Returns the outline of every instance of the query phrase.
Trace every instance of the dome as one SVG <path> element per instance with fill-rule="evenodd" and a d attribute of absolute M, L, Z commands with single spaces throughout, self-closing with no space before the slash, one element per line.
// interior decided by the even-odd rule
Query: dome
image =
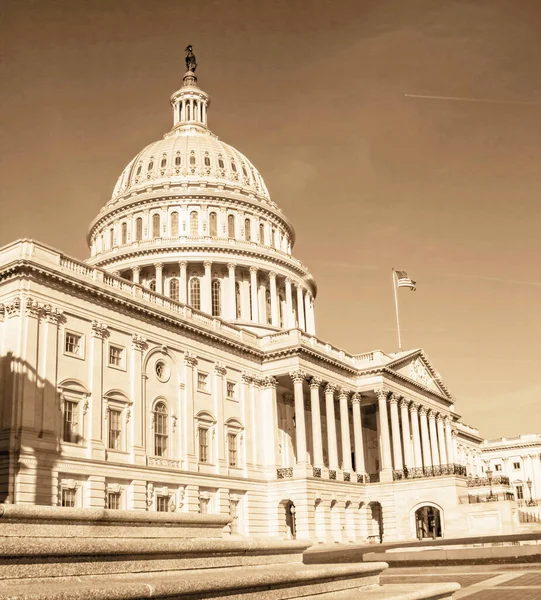
<path fill-rule="evenodd" d="M 110 202 L 114 203 L 120 198 L 135 192 L 156 186 L 163 187 L 165 183 L 171 186 L 187 184 L 215 187 L 220 185 L 241 189 L 246 195 L 252 195 L 262 202 L 272 204 L 269 194 L 262 177 L 252 163 L 241 153 L 231 146 L 221 141 L 208 130 L 181 128 L 168 133 L 162 140 L 151 143 L 138 154 L 124 169 L 117 182 Z"/>

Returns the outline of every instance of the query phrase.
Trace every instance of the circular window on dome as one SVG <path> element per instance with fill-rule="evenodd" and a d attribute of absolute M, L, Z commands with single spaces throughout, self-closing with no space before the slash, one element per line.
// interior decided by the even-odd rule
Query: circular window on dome
<path fill-rule="evenodd" d="M 163 382 L 167 382 L 170 377 L 170 372 L 168 367 L 164 361 L 160 360 L 155 363 L 155 372 L 157 377 L 159 381 Z"/>

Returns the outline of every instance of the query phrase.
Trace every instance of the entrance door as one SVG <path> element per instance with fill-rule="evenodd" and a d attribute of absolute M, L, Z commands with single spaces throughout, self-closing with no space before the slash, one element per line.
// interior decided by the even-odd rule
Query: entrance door
<path fill-rule="evenodd" d="M 419 540 L 426 539 L 435 539 L 442 536 L 440 512 L 438 509 L 432 506 L 423 506 L 416 510 L 415 514 L 416 528 L 416 535 Z"/>

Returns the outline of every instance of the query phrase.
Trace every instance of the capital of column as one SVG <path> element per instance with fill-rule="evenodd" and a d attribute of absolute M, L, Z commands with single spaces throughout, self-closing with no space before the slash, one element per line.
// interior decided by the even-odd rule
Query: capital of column
<path fill-rule="evenodd" d="M 62 311 L 51 305 L 46 305 L 44 308 L 46 319 L 49 323 L 57 325 L 63 318 L 63 311 Z"/>
<path fill-rule="evenodd" d="M 437 413 L 433 410 L 432 409 L 428 409 L 427 413 L 428 417 L 428 419 L 434 419 L 435 421 Z"/>
<path fill-rule="evenodd" d="M 294 383 L 302 383 L 306 378 L 306 373 L 300 370 L 296 370 L 298 371 L 291 372 L 290 375 Z"/>
<path fill-rule="evenodd" d="M 352 405 L 356 404 L 360 404 L 361 400 L 361 394 L 357 392 L 354 392 L 351 398 L 351 403 Z"/>
<path fill-rule="evenodd" d="M 428 410 L 425 406 L 421 405 L 419 409 L 419 415 L 421 416 L 425 416 L 428 414 Z"/>
<path fill-rule="evenodd" d="M 451 420 L 449 416 L 447 415 L 445 416 L 444 417 L 444 421 L 446 426 L 449 425 L 451 425 Z"/>
<path fill-rule="evenodd" d="M 139 266 L 135 266 L 131 268 L 134 273 L 140 273 L 141 269 L 141 267 Z"/>
<path fill-rule="evenodd" d="M 147 349 L 148 345 L 146 339 L 143 337 L 137 334 L 133 334 L 132 337 L 132 348 L 141 352 L 142 352 Z"/>
<path fill-rule="evenodd" d="M 252 266 L 250 267 L 249 268 L 250 273 L 255 274 L 257 274 L 258 270 L 258 267 Z"/>
<path fill-rule="evenodd" d="M 216 362 L 214 366 L 214 369 L 216 374 L 221 376 L 225 376 L 227 372 L 227 370 L 225 366 L 223 364 Z"/>
<path fill-rule="evenodd" d="M 198 362 L 196 356 L 190 353 L 186 353 L 184 357 L 184 360 L 187 366 L 193 367 L 197 366 Z"/>
<path fill-rule="evenodd" d="M 374 391 L 379 400 L 383 400 L 387 399 L 388 394 L 388 390 L 387 390 L 383 388 L 378 388 L 374 390 Z"/>
<path fill-rule="evenodd" d="M 322 383 L 322 379 L 321 379 L 317 377 L 311 377 L 309 383 L 310 390 L 311 389 L 319 389 Z"/>
<path fill-rule="evenodd" d="M 186 261 L 179 261 L 179 263 L 178 263 L 180 268 L 186 268 L 188 264 L 188 262 Z"/>
<path fill-rule="evenodd" d="M 444 417 L 441 413 L 437 413 L 436 415 L 436 419 L 438 423 L 441 422 L 443 423 L 444 421 Z"/>
<path fill-rule="evenodd" d="M 292 279 L 288 277 L 285 278 L 285 282 L 287 285 L 291 285 L 292 281 Z"/>
<path fill-rule="evenodd" d="M 419 403 L 414 402 L 410 402 L 409 407 L 410 413 L 416 413 L 418 412 L 420 407 Z"/>
<path fill-rule="evenodd" d="M 244 383 L 249 384 L 253 381 L 254 377 L 247 373 L 248 372 L 243 372 L 241 376 L 241 381 Z"/>
<path fill-rule="evenodd" d="M 330 382 L 326 384 L 325 389 L 325 393 L 332 394 L 334 395 L 337 386 L 333 383 Z"/>
<path fill-rule="evenodd" d="M 456 436 L 458 435 L 456 430 L 452 430 L 451 433 L 452 437 L 454 438 L 458 437 Z"/>
<path fill-rule="evenodd" d="M 410 404 L 410 401 L 405 398 L 402 398 L 400 401 L 399 405 L 401 409 L 406 408 L 404 409 L 408 409 Z"/>
<path fill-rule="evenodd" d="M 269 278 L 272 279 L 276 279 L 277 275 L 278 274 L 274 271 L 270 271 L 272 272 L 269 272 Z"/>
<path fill-rule="evenodd" d="M 400 396 L 394 393 L 391 393 L 389 400 L 389 403 L 392 404 L 398 404 L 398 402 L 400 398 Z"/>
<path fill-rule="evenodd" d="M 204 261 L 203 265 L 206 270 L 209 269 L 211 269 L 212 265 L 212 261 Z"/>
<path fill-rule="evenodd" d="M 108 325 L 94 321 L 92 321 L 91 326 L 91 336 L 96 338 L 103 339 L 109 336 Z"/>
<path fill-rule="evenodd" d="M 154 263 L 154 267 L 158 270 L 161 270 L 163 267 L 163 263 L 159 262 L 158 263 Z"/>
<path fill-rule="evenodd" d="M 339 399 L 347 399 L 349 396 L 350 392 L 351 391 L 345 388 L 340 388 L 338 391 L 338 395 Z"/>
<path fill-rule="evenodd" d="M 266 376 L 268 377 L 263 378 L 262 383 L 263 387 L 267 389 L 270 388 L 276 388 L 278 383 L 275 377 L 271 376 Z"/>
<path fill-rule="evenodd" d="M 236 263 L 227 263 L 227 267 L 229 271 L 234 271 L 236 267 Z"/>

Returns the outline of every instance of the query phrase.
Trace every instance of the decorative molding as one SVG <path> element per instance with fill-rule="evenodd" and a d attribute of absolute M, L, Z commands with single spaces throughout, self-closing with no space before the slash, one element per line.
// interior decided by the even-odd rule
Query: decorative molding
<path fill-rule="evenodd" d="M 147 456 L 147 465 L 150 466 L 164 467 L 171 468 L 180 469 L 181 465 L 180 461 L 163 457 L 157 457 Z M 163 495 L 168 495 L 167 493 Z"/>
<path fill-rule="evenodd" d="M 196 356 L 191 353 L 187 352 L 186 352 L 184 356 L 184 360 L 186 365 L 192 367 L 193 367 L 197 366 L 198 362 Z"/>
<path fill-rule="evenodd" d="M 109 336 L 108 325 L 99 322 L 94 320 L 91 324 L 91 336 L 95 338 L 102 339 L 102 340 Z"/>
<path fill-rule="evenodd" d="M 415 361 L 411 362 L 409 368 L 409 374 L 410 378 L 426 387 L 428 387 L 431 382 L 431 378 L 428 371 L 418 356 Z"/>
<path fill-rule="evenodd" d="M 133 334 L 132 337 L 132 348 L 139 351 L 143 352 L 148 348 L 148 344 L 146 339 L 143 337 L 137 334 Z"/>
<path fill-rule="evenodd" d="M 64 320 L 63 311 L 49 304 L 44 306 L 44 311 L 47 322 L 52 324 L 57 325 Z"/>
<path fill-rule="evenodd" d="M 35 318 L 39 318 L 43 311 L 43 307 L 36 301 L 28 296 L 25 301 L 25 314 Z"/>
<path fill-rule="evenodd" d="M 222 363 L 216 362 L 214 366 L 215 373 L 220 376 L 224 376 L 227 374 L 227 370 L 225 366 Z"/>
<path fill-rule="evenodd" d="M 254 376 L 253 376 L 248 373 L 249 372 L 243 371 L 241 375 L 241 382 L 245 384 L 249 384 L 253 382 L 254 380 Z"/>
<path fill-rule="evenodd" d="M 19 297 L 15 297 L 12 302 L 5 305 L 5 311 L 8 318 L 20 315 L 21 305 L 21 301 Z"/>

